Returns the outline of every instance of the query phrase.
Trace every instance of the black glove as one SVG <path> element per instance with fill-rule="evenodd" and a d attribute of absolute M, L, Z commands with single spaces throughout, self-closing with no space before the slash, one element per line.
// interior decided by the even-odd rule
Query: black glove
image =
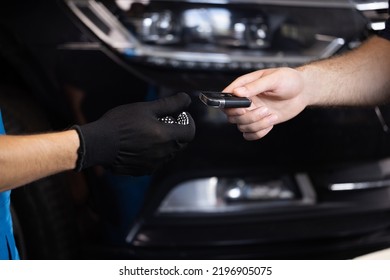
<path fill-rule="evenodd" d="M 190 96 L 182 92 L 177 95 L 149 102 L 143 102 L 123 105 L 110 110 L 97 121 L 80 126 L 74 126 L 80 136 L 80 144 L 79 155 L 76 170 L 80 170 L 95 165 L 102 165 L 118 174 L 137 175 L 149 174 L 170 159 L 195 137 L 195 124 L 189 113 L 183 112 L 191 102 Z M 166 116 L 170 116 L 175 121 L 165 122 Z M 180 115 L 180 121 L 175 119 Z M 181 121 L 184 115 L 185 122 Z"/>

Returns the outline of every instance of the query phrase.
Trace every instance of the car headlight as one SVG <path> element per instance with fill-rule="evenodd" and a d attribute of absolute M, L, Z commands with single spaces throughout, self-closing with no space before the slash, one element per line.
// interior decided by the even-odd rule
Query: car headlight
<path fill-rule="evenodd" d="M 236 47 L 257 49 L 269 46 L 268 29 L 268 25 L 265 16 L 257 13 L 249 16 L 237 15 L 228 9 L 222 8 L 208 7 L 210 8 L 195 8 L 168 10 L 156 10 L 139 12 L 133 16 L 126 17 L 126 22 L 131 30 L 133 30 L 139 40 L 146 44 L 169 45 L 179 45 L 184 46 L 201 44 L 206 45 L 230 47 Z"/>
<path fill-rule="evenodd" d="M 242 4 L 237 1 L 167 1 L 131 1 L 119 0 L 115 1 L 79 0 L 66 0 L 67 4 L 82 22 L 86 25 L 105 43 L 122 54 L 133 63 L 140 63 L 160 67 L 211 70 L 248 70 L 279 66 L 296 66 L 314 59 L 327 57 L 335 53 L 345 44 L 345 40 L 337 36 L 319 33 L 315 26 L 305 25 L 287 19 L 288 8 L 278 4 L 281 9 L 274 9 L 264 10 L 265 5 L 272 6 L 272 1 L 246 1 Z M 344 3 L 341 8 L 353 7 Z M 297 45 L 292 47 L 291 42 Z"/>

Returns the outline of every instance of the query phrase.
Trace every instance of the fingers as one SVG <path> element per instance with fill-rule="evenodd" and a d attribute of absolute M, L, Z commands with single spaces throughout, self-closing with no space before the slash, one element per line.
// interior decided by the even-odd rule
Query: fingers
<path fill-rule="evenodd" d="M 229 117 L 230 116 L 240 116 L 246 114 L 247 110 L 248 109 L 242 108 L 226 108 L 224 109 L 221 110 Z"/>
<path fill-rule="evenodd" d="M 229 122 L 236 124 L 241 124 L 241 125 L 254 123 L 257 122 L 270 115 L 268 108 L 264 107 L 260 107 L 252 110 L 234 110 L 236 111 L 231 110 L 230 112 L 231 114 L 227 113 Z"/>
<path fill-rule="evenodd" d="M 227 113 L 229 122 L 235 124 L 239 125 L 243 130 L 250 126 L 251 131 L 247 130 L 241 132 L 253 132 L 256 130 L 260 130 L 275 124 L 278 122 L 278 116 L 270 112 L 268 108 L 264 107 L 261 107 L 251 110 L 244 111 L 240 110 L 232 110 Z"/>
<path fill-rule="evenodd" d="M 243 133 L 243 136 L 245 140 L 251 141 L 258 140 L 264 137 L 265 136 L 272 130 L 273 126 L 272 126 L 265 129 L 251 133 L 247 132 Z"/>
<path fill-rule="evenodd" d="M 259 70 L 259 71 L 252 72 L 239 77 L 235 80 L 223 90 L 223 92 L 232 93 L 233 93 L 234 89 L 237 88 L 241 87 L 248 83 L 250 83 L 262 77 L 262 76 L 264 72 L 263 70 Z"/>
<path fill-rule="evenodd" d="M 192 117 L 189 113 L 185 112 L 187 116 L 188 120 L 188 124 L 183 125 L 178 123 L 168 126 L 171 126 L 171 130 L 173 133 L 176 140 L 181 143 L 186 143 L 192 141 L 195 135 L 196 128 L 195 123 L 195 122 Z"/>
<path fill-rule="evenodd" d="M 275 115 L 270 115 L 266 117 L 265 117 L 260 120 L 259 121 L 246 124 L 237 124 L 238 129 L 242 132 L 247 133 L 254 133 L 268 128 L 276 124 L 277 120 L 277 116 Z"/>
<path fill-rule="evenodd" d="M 174 117 L 170 116 L 159 119 L 161 128 L 171 141 L 175 141 L 180 144 L 180 143 L 184 143 L 192 141 L 195 135 L 195 122 L 192 117 L 188 112 L 183 112 L 175 119 Z"/>
<path fill-rule="evenodd" d="M 234 81 L 227 87 L 223 90 L 226 92 L 229 92 L 242 97 L 251 97 L 259 94 L 265 92 L 272 92 L 278 85 L 279 80 L 277 74 L 278 70 L 274 69 L 264 69 L 266 70 L 261 70 L 249 73 L 238 78 Z"/>
<path fill-rule="evenodd" d="M 196 131 L 195 123 L 192 117 L 189 113 L 185 111 L 191 103 L 191 99 L 189 95 L 183 92 L 181 92 L 173 96 L 167 97 L 153 101 L 153 103 L 148 103 L 148 106 L 150 106 L 156 115 L 159 120 L 161 127 L 166 134 L 171 140 L 176 141 L 180 143 L 184 143 L 192 141 L 195 135 L 195 129 Z M 165 121 L 166 117 L 173 120 L 170 122 Z M 176 117 L 178 118 L 176 121 Z"/>
<path fill-rule="evenodd" d="M 261 107 L 251 110 L 240 110 L 236 109 L 229 110 L 228 114 L 228 121 L 231 123 L 237 124 L 237 128 L 243 133 L 243 137 L 247 140 L 257 140 L 263 137 L 269 133 L 273 127 L 278 121 L 278 117 L 276 114 L 272 114 L 266 107 Z"/>

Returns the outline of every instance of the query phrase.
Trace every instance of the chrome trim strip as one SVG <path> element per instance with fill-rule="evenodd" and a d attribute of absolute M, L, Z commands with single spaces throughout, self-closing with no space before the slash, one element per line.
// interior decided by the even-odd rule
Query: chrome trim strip
<path fill-rule="evenodd" d="M 299 188 L 302 194 L 302 204 L 309 205 L 315 204 L 315 203 L 317 199 L 316 193 L 313 186 L 311 181 L 307 173 L 300 173 L 295 175 L 295 178 Z"/>
<path fill-rule="evenodd" d="M 371 181 L 364 182 L 346 183 L 339 183 L 332 184 L 328 187 L 332 191 L 350 191 L 357 190 L 370 189 L 379 188 L 390 187 L 390 178 L 389 180 Z"/>
<path fill-rule="evenodd" d="M 104 5 L 93 0 L 84 1 L 82 0 L 65 0 L 69 7 L 86 26 L 92 30 L 94 34 L 100 38 L 101 40 L 115 48 L 136 48 L 140 46 L 134 36 L 129 33 L 117 19 Z M 80 10 L 79 5 L 89 8 L 100 20 L 110 28 L 110 34 L 106 34 L 89 18 Z"/>
<path fill-rule="evenodd" d="M 185 2 L 189 3 L 212 4 L 257 4 L 279 6 L 292 6 L 303 7 L 324 8 L 354 8 L 355 6 L 351 1 L 347 0 L 304 0 L 186 0 Z M 156 1 L 165 2 L 169 0 L 154 0 Z"/>
<path fill-rule="evenodd" d="M 320 58 L 326 58 L 336 53 L 336 51 L 340 49 L 345 43 L 345 40 L 341 38 L 336 38 L 329 36 L 317 34 L 316 37 L 317 40 L 322 41 L 329 42 L 329 44 L 322 52 L 319 57 Z"/>
<path fill-rule="evenodd" d="M 58 46 L 57 48 L 60 49 L 65 50 L 63 49 L 70 50 L 97 50 L 101 48 L 102 44 L 99 42 L 89 43 L 91 42 L 70 42 Z"/>
<path fill-rule="evenodd" d="M 383 116 L 383 115 L 379 107 L 377 105 L 375 108 L 375 112 L 378 119 L 381 125 L 384 132 L 387 133 L 389 130 L 389 128 L 384 117 Z"/>
<path fill-rule="evenodd" d="M 149 47 L 145 46 L 137 52 L 138 56 L 152 57 L 154 58 L 173 59 L 183 61 L 205 62 L 216 63 L 230 63 L 238 61 L 242 63 L 248 62 L 249 63 L 274 63 L 297 64 L 301 64 L 309 62 L 309 61 L 328 57 L 336 53 L 345 43 L 344 39 L 321 35 L 317 35 L 318 45 L 309 52 L 305 54 L 295 55 L 287 55 L 262 52 L 257 52 L 252 55 L 244 55 L 236 53 L 209 53 L 197 52 L 175 51 L 164 49 L 157 47 Z"/>

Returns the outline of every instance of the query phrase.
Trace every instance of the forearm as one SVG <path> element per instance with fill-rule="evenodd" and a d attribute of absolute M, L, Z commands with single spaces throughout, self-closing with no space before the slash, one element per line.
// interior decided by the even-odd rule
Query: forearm
<path fill-rule="evenodd" d="M 304 88 L 303 93 L 307 98 L 309 105 L 377 105 L 390 101 L 390 41 L 374 36 L 357 49 L 346 54 L 329 59 L 311 63 L 297 69 L 302 73 L 304 81 Z"/>
<path fill-rule="evenodd" d="M 31 182 L 50 175 L 75 168 L 77 157 L 77 150 L 79 146 L 79 139 L 75 130 L 70 130 L 62 132 L 24 136 L 0 136 L 0 191 L 14 188 Z"/>

